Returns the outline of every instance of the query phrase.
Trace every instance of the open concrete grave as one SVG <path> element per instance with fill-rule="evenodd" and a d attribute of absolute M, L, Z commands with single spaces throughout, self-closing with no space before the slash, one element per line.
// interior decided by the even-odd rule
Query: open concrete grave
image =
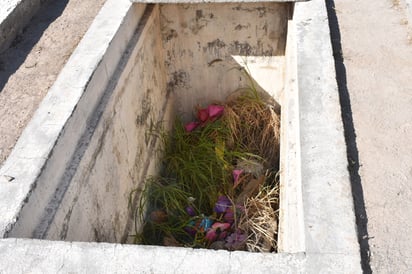
<path fill-rule="evenodd" d="M 35 257 L 25 259 L 28 265 L 34 260 L 41 260 L 41 267 L 54 267 L 54 263 L 46 262 L 40 250 L 44 247 L 50 252 L 69 252 L 64 256 L 66 271 L 76 269 L 76 258 L 84 253 L 97 255 L 103 264 L 82 261 L 81 266 L 96 270 L 116 270 L 116 266 L 124 270 L 167 272 L 171 266 L 178 272 L 185 273 L 200 267 L 202 272 L 303 272 L 343 269 L 358 272 L 360 266 L 349 181 L 346 166 L 345 150 L 334 78 L 334 74 L 324 3 L 259 2 L 243 3 L 172 3 L 146 4 L 109 0 L 70 59 L 11 154 L 0 170 L 0 210 L 3 216 L 0 221 L 0 231 L 3 238 L 29 238 L 25 240 L 1 240 L 3 260 L 9 260 L 13 253 L 31 251 Z M 140 195 L 131 195 L 135 189 L 142 189 L 146 177 L 160 173 L 159 140 L 149 132 L 160 124 L 167 130 L 172 128 L 174 119 L 178 114 L 186 123 L 192 119 L 194 106 L 222 101 L 234 91 L 252 84 L 265 96 L 271 98 L 273 105 L 281 114 L 280 167 L 280 196 L 277 253 L 256 253 L 203 250 L 179 247 L 125 245 L 134 239 L 129 236 L 142 229 L 135 218 Z M 106 249 L 112 248 L 120 255 L 112 259 Z M 313 57 L 313 50 L 318 50 L 320 56 Z M 313 125 L 319 117 L 321 125 Z M 75 242 L 107 242 L 97 244 Z M 318 132 L 323 138 L 316 141 Z"/>

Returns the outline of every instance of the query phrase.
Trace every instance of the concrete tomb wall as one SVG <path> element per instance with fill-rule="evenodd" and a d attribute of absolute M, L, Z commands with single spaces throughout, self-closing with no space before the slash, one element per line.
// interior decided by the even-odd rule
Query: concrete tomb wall
<path fill-rule="evenodd" d="M 131 10 L 141 19 L 134 29 L 134 35 L 120 67 L 107 87 L 100 86 L 99 79 L 95 78 L 96 84 L 92 88 L 105 90 L 101 95 L 101 100 L 92 105 L 90 100 L 83 98 L 84 112 L 93 110 L 92 117 L 96 115 L 94 125 L 84 129 L 88 134 L 89 141 L 84 143 L 80 140 L 72 153 L 70 162 L 62 177 L 52 177 L 54 169 L 49 166 L 37 180 L 37 186 L 24 207 L 17 222 L 9 233 L 11 237 L 43 238 L 52 240 L 126 242 L 129 234 L 134 232 L 133 209 L 129 204 L 130 193 L 142 183 L 147 176 L 158 171 L 158 141 L 147 132 L 159 123 L 170 126 L 176 114 L 181 115 L 187 120 L 191 117 L 194 106 L 222 100 L 236 89 L 250 85 L 250 81 L 241 67 L 246 67 L 262 90 L 274 97 L 279 102 L 283 86 L 287 25 L 290 9 L 289 3 L 227 3 L 222 4 L 164 4 L 147 7 L 143 13 L 135 8 Z M 80 114 L 74 124 L 81 124 L 88 113 Z M 57 184 L 54 190 L 49 180 L 55 180 Z M 73 128 L 76 132 L 81 128 Z"/>

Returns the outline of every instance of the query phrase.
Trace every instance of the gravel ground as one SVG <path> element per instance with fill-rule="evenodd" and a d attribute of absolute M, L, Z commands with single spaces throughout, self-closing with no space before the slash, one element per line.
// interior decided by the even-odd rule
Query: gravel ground
<path fill-rule="evenodd" d="M 20 135 L 50 87 L 51 87 L 60 71 L 87 30 L 102 6 L 106 0 L 53 0 L 42 8 L 20 35 L 16 39 L 10 48 L 0 55 L 0 165 L 8 156 Z"/>

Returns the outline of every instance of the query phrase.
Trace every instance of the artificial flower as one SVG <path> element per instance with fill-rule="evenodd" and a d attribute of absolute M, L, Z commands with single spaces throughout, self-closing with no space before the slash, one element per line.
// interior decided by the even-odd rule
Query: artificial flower
<path fill-rule="evenodd" d="M 215 205 L 214 210 L 216 213 L 220 214 L 224 213 L 227 209 L 231 207 L 232 205 L 231 201 L 225 196 L 221 195 L 223 196 L 219 196 L 218 200 Z"/>
<path fill-rule="evenodd" d="M 191 206 L 187 206 L 186 209 L 187 214 L 192 217 L 196 215 L 195 209 Z"/>
<path fill-rule="evenodd" d="M 199 122 L 189 122 L 191 123 L 188 123 L 184 126 L 186 131 L 186 132 L 190 132 L 197 128 L 199 124 Z"/>
<path fill-rule="evenodd" d="M 240 179 L 240 175 L 244 172 L 243 171 L 242 169 L 234 169 L 232 172 L 234 183 L 233 189 L 234 188 L 236 188 L 240 182 L 239 177 Z"/>
<path fill-rule="evenodd" d="M 229 249 L 230 250 L 242 250 L 244 249 L 247 238 L 247 235 L 241 231 L 239 230 L 237 230 L 237 231 L 233 233 L 226 238 L 226 242 L 225 247 Z"/>
<path fill-rule="evenodd" d="M 208 110 L 208 114 L 211 119 L 215 119 L 220 117 L 223 114 L 224 110 L 224 106 L 216 105 L 209 105 L 207 109 Z"/>

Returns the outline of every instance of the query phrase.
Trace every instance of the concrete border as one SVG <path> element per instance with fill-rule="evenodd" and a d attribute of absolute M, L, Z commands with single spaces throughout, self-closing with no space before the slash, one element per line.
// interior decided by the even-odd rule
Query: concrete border
<path fill-rule="evenodd" d="M 87 124 L 93 115 L 92 110 L 97 105 L 127 46 L 134 33 L 134 29 L 140 18 L 126 15 L 131 9 L 131 3 L 126 0 L 108 0 L 92 24 L 82 40 L 65 65 L 54 84 L 45 97 L 16 144 L 10 155 L 0 168 L 0 211 L 2 215 L 0 221 L 0 237 L 7 237 L 9 231 L 18 221 L 29 198 L 36 199 L 31 195 L 37 186 L 46 197 L 37 199 L 39 203 L 43 204 L 50 200 L 52 195 L 58 187 L 58 183 L 69 169 L 71 158 L 79 143 L 84 145 L 81 139 L 83 132 L 87 132 Z M 38 187 L 38 177 L 48 170 L 42 185 Z M 32 213 L 28 219 L 39 220 L 41 216 Z M 135 22 L 125 21 L 126 17 Z M 28 232 L 26 237 L 33 237 Z M 20 224 L 23 228 L 29 225 Z"/>
<path fill-rule="evenodd" d="M 360 255 L 356 234 L 355 218 L 346 157 L 346 150 L 331 46 L 325 1 L 315 0 L 307 3 L 296 3 L 294 21 L 297 35 L 296 42 L 297 87 L 299 92 L 295 95 L 299 103 L 300 151 L 302 186 L 303 200 L 303 214 L 304 252 L 271 254 L 204 250 L 97 243 L 78 243 L 17 239 L 0 239 L 0 272 L 77 272 L 81 271 L 92 272 L 193 273 L 193 271 L 207 273 L 361 273 Z M 29 197 L 39 175 L 59 137 L 67 133 L 65 125 L 71 118 L 91 79 L 106 53 L 130 7 L 126 2 L 115 0 L 108 1 L 64 69 L 54 87 L 46 97 L 12 154 L 0 170 L 0 211 L 6 215 L 0 221 L 0 235 L 4 236 L 11 223 L 15 222 L 24 200 Z M 106 74 L 103 82 L 110 78 L 109 66 L 105 66 Z M 66 89 L 72 93 L 57 96 L 59 92 Z M 120 57 L 124 52 L 120 49 L 116 56 Z M 97 36 L 103 39 L 96 43 Z M 69 85 L 62 80 L 71 80 Z M 55 120 L 50 120 L 51 112 Z M 25 157 L 34 154 L 33 158 Z"/>
<path fill-rule="evenodd" d="M 9 47 L 15 38 L 19 33 L 27 24 L 36 13 L 39 9 L 43 3 L 47 2 L 49 0 L 0 0 L 0 54 Z"/>
<path fill-rule="evenodd" d="M 296 4 L 294 17 L 297 30 L 297 62 L 299 97 L 302 186 L 306 248 L 306 253 L 343 254 L 357 257 L 356 266 L 360 267 L 360 253 L 358 244 L 354 209 L 346 152 L 346 148 L 334 62 L 330 38 L 326 5 L 324 1 L 317 0 L 307 3 L 300 3 Z M 348 261 L 348 268 L 345 272 L 350 273 L 350 265 Z"/>

